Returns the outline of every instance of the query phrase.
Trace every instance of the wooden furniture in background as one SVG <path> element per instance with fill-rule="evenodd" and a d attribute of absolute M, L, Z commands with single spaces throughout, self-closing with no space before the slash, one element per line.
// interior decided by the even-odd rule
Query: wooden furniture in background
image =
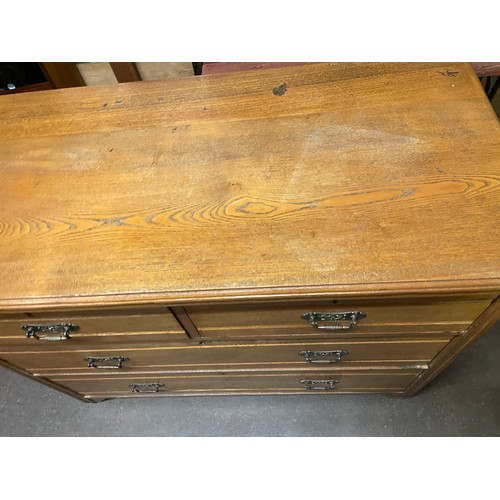
<path fill-rule="evenodd" d="M 321 64 L 181 79 L 8 96 L 3 99 L 0 129 L 0 264 L 0 364 L 87 401 L 136 396 L 230 394 L 321 394 L 380 392 L 401 396 L 413 395 L 498 318 L 500 281 L 500 135 L 498 122 L 470 64 L 407 64 Z"/>
<path fill-rule="evenodd" d="M 129 82 L 136 81 L 140 81 L 141 79 L 135 63 L 129 62 L 111 62 L 110 65 L 119 83 Z"/>
<path fill-rule="evenodd" d="M 193 63 L 171 62 L 162 63 L 154 62 L 128 63 L 119 62 L 121 63 L 79 63 L 78 67 L 84 78 L 87 85 L 105 85 L 115 83 L 120 83 L 143 80 L 147 81 L 152 80 L 165 80 L 194 76 Z"/>
<path fill-rule="evenodd" d="M 41 67 L 48 79 L 52 84 L 54 88 L 67 88 L 83 86 L 85 85 L 85 83 L 75 63 L 59 62 L 46 62 L 42 63 L 39 63 Z"/>

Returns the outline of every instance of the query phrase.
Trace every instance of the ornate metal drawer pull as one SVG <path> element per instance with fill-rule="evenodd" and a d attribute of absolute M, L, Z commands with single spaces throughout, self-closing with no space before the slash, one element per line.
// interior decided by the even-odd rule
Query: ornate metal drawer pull
<path fill-rule="evenodd" d="M 62 324 L 49 325 L 45 325 L 25 324 L 20 327 L 26 331 L 26 337 L 30 338 L 32 337 L 38 340 L 53 341 L 59 341 L 70 340 L 69 331 L 78 329 L 78 326 L 72 324 L 66 323 L 60 323 Z M 52 333 L 57 331 L 58 335 L 38 335 L 41 333 Z"/>
<path fill-rule="evenodd" d="M 303 380 L 299 382 L 305 385 L 306 390 L 326 391 L 335 390 L 335 384 L 339 384 L 339 380 Z"/>
<path fill-rule="evenodd" d="M 155 393 L 159 392 L 159 388 L 164 386 L 164 384 L 158 383 L 133 383 L 128 385 L 132 388 L 132 392 L 143 393 Z"/>
<path fill-rule="evenodd" d="M 82 358 L 88 363 L 88 367 L 99 369 L 122 369 L 122 363 L 128 361 L 129 359 L 122 356 L 117 356 L 115 357 L 88 357 Z M 97 363 L 105 363 L 103 364 L 95 364 Z M 104 364 L 106 363 L 113 363 L 111 364 Z"/>
<path fill-rule="evenodd" d="M 348 351 L 342 350 L 333 350 L 331 351 L 303 351 L 299 352 L 299 355 L 304 357 L 305 361 L 312 363 L 325 364 L 337 363 L 341 361 L 342 356 L 348 355 Z"/>
<path fill-rule="evenodd" d="M 328 313 L 310 312 L 303 314 L 301 318 L 309 322 L 314 327 L 319 329 L 342 330 L 352 329 L 357 323 L 360 320 L 366 317 L 366 314 L 358 311 L 351 311 L 353 312 Z M 319 322 L 340 322 L 328 325 L 320 325 Z"/>

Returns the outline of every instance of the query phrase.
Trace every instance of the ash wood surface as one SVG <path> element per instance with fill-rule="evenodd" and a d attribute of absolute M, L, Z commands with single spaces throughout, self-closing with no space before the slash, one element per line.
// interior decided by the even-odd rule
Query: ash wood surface
<path fill-rule="evenodd" d="M 311 63 L 297 62 L 216 62 L 212 63 L 203 63 L 202 70 L 202 74 L 207 75 L 224 73 L 244 71 L 260 70 L 263 69 L 279 68 L 300 65 L 309 64 Z"/>
<path fill-rule="evenodd" d="M 41 347 L 38 352 L 3 352 L 0 344 L 0 358 L 33 373 L 38 374 L 45 372 L 74 371 L 96 373 L 104 370 L 118 373 L 141 369 L 155 370 L 196 371 L 242 369 L 297 368 L 312 367 L 325 368 L 342 367 L 346 365 L 362 366 L 367 363 L 391 361 L 405 363 L 429 363 L 448 343 L 447 339 L 432 340 L 355 342 L 296 342 L 255 345 L 251 344 L 244 345 L 156 347 L 141 348 L 136 345 L 125 344 L 95 348 L 66 350 L 55 352 L 44 352 Z M 303 351 L 331 351 L 342 350 L 346 352 L 339 361 L 333 364 L 310 363 L 298 354 Z M 124 357 L 128 359 L 123 364 L 121 369 L 114 370 L 89 368 L 83 358 L 90 357 Z"/>
<path fill-rule="evenodd" d="M 68 389 L 90 397 L 120 397 L 134 394 L 128 384 L 133 383 L 156 383 L 163 384 L 157 395 L 186 393 L 197 394 L 205 392 L 258 391 L 277 393 L 284 392 L 315 392 L 332 394 L 347 391 L 363 392 L 402 391 L 422 370 L 403 370 L 360 372 L 350 372 L 342 373 L 325 370 L 320 371 L 302 372 L 298 374 L 268 373 L 257 374 L 253 373 L 231 374 L 220 373 L 208 374 L 165 375 L 135 376 L 119 376 L 112 374 L 100 377 L 68 376 L 53 377 L 50 380 Z M 307 391 L 301 381 L 306 379 L 317 380 L 339 380 L 333 391 Z"/>
<path fill-rule="evenodd" d="M 281 304 L 268 303 L 247 305 L 198 306 L 189 306 L 185 309 L 202 337 L 244 337 L 273 335 L 282 335 L 286 336 L 320 334 L 337 337 L 343 336 L 348 337 L 354 334 L 404 332 L 459 332 L 468 328 L 473 321 L 490 305 L 491 299 L 475 300 L 457 297 L 453 298 L 434 297 L 427 299 L 394 299 L 390 301 L 378 300 L 328 300 Z M 335 330 L 317 329 L 301 318 L 304 313 L 314 312 L 337 313 L 351 311 L 360 311 L 367 315 L 349 330 Z"/>
<path fill-rule="evenodd" d="M 500 138 L 498 121 L 470 64 L 321 64 L 157 82 L 138 82 L 103 88 L 79 88 L 6 96 L 1 100 L 0 145 L 0 307 L 4 310 L 26 307 L 124 303 L 128 301 L 183 301 L 249 297 L 400 292 L 500 289 L 499 197 L 500 175 Z"/>
<path fill-rule="evenodd" d="M 55 324 L 68 323 L 75 325 L 76 329 L 70 333 L 70 337 L 89 339 L 93 336 L 115 334 L 157 332 L 176 335 L 181 338 L 187 338 L 185 332 L 167 307 L 144 307 L 132 309 L 114 309 L 91 311 L 58 311 L 57 313 L 41 312 L 18 314 L 10 314 L 0 315 L 0 339 L 13 339 L 25 333 L 20 327 L 24 324 L 49 325 Z M 71 342 L 72 339 L 63 342 Z"/>

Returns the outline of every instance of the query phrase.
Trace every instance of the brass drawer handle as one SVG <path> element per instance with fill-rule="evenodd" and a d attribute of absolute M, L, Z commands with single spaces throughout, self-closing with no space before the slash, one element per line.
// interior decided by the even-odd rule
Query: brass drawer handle
<path fill-rule="evenodd" d="M 299 352 L 299 355 L 304 357 L 305 361 L 312 363 L 325 364 L 329 364 L 336 363 L 340 362 L 342 357 L 348 354 L 348 351 L 342 350 L 333 350 L 331 351 L 303 351 Z"/>
<path fill-rule="evenodd" d="M 87 362 L 87 366 L 91 368 L 102 369 L 122 369 L 122 363 L 128 361 L 129 359 L 122 356 L 117 356 L 115 357 L 88 357 L 82 358 Z M 103 364 L 95 364 L 97 363 L 105 363 Z M 107 363 L 113 363 L 111 364 L 105 364 Z"/>
<path fill-rule="evenodd" d="M 339 384 L 339 380 L 303 380 L 299 382 L 305 385 L 306 390 L 326 391 L 335 390 L 335 384 Z"/>
<path fill-rule="evenodd" d="M 309 322 L 311 326 L 319 329 L 342 330 L 352 329 L 360 319 L 361 320 L 366 317 L 365 313 L 357 311 L 351 311 L 353 312 L 330 313 L 309 312 L 302 315 L 301 318 Z M 334 322 L 334 324 L 326 325 L 320 325 L 319 322 Z"/>
<path fill-rule="evenodd" d="M 75 330 L 79 327 L 73 324 L 65 323 L 60 323 L 62 324 L 46 325 L 25 324 L 20 327 L 26 331 L 26 337 L 30 338 L 34 338 L 38 340 L 53 341 L 61 341 L 70 340 L 69 333 L 71 330 Z M 57 331 L 58 335 L 51 335 L 49 334 Z M 41 333 L 50 333 L 47 335 L 38 335 Z"/>
<path fill-rule="evenodd" d="M 128 385 L 132 388 L 132 392 L 143 393 L 157 393 L 159 392 L 159 388 L 164 386 L 164 384 L 158 383 L 133 383 Z"/>

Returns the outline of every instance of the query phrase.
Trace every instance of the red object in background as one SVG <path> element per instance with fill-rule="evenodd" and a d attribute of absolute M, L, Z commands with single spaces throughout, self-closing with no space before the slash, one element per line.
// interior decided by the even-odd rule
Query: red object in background
<path fill-rule="evenodd" d="M 490 76 L 496 76 L 500 75 L 500 62 L 475 62 L 471 63 L 479 77 Z"/>

